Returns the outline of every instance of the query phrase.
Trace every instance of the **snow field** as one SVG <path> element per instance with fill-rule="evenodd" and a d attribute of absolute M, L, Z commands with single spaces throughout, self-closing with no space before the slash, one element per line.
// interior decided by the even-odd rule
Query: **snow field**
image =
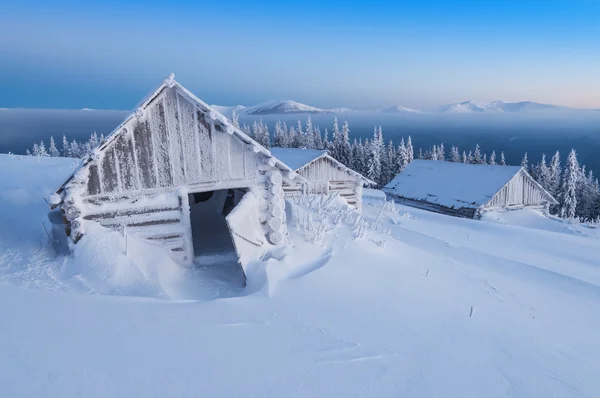
<path fill-rule="evenodd" d="M 128 241 L 126 248 L 119 233 L 90 231 L 70 258 L 56 257 L 47 246 L 47 238 L 41 225 L 48 207 L 40 198 L 52 191 L 72 169 L 69 158 L 15 159 L 0 154 L 0 180 L 0 358 L 0 395 L 10 397 L 42 396 L 131 397 L 268 397 L 442 397 L 595 397 L 600 391 L 597 365 L 600 361 L 597 331 L 600 327 L 600 280 L 597 231 L 578 224 L 568 226 L 527 211 L 487 214 L 482 221 L 455 218 L 387 203 L 378 191 L 365 190 L 364 217 L 357 216 L 335 199 L 299 199 L 287 209 L 291 244 L 271 251 L 265 261 L 252 264 L 246 289 L 229 288 L 200 270 L 182 269 L 143 242 Z"/>

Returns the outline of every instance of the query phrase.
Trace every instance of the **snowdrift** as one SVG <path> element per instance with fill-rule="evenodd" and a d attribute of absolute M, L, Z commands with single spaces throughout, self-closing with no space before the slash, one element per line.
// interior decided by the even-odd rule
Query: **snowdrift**
<path fill-rule="evenodd" d="M 600 390 L 597 368 L 600 358 L 597 336 L 600 306 L 600 242 L 591 229 L 573 224 L 567 232 L 552 219 L 537 220 L 535 213 L 509 212 L 485 215 L 488 222 L 454 218 L 389 203 L 376 191 L 366 190 L 362 217 L 334 198 L 297 198 L 287 209 L 291 244 L 270 252 L 249 276 L 248 288 L 237 290 L 222 284 L 199 269 L 182 269 L 144 243 L 124 240 L 119 234 L 98 229 L 85 236 L 72 256 L 58 257 L 49 249 L 42 225 L 48 207 L 41 198 L 55 188 L 74 166 L 69 159 L 21 159 L 0 155 L 0 358 L 0 395 L 10 397 L 40 396 L 133 397 L 164 396 L 191 397 L 299 397 L 338 396 L 417 397 L 596 396 Z"/>

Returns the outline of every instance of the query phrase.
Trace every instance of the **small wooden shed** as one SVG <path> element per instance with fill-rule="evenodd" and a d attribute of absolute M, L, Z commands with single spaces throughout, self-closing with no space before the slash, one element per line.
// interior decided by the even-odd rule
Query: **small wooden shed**
<path fill-rule="evenodd" d="M 520 166 L 511 166 L 468 164 L 429 160 L 415 160 L 382 189 L 386 194 L 400 203 L 441 213 L 468 218 L 478 218 L 481 212 L 492 209 L 530 207 L 542 207 L 558 204 L 556 200 Z"/>
<path fill-rule="evenodd" d="M 243 269 L 252 259 L 262 256 L 268 241 L 274 245 L 286 242 L 285 205 L 282 183 L 300 184 L 305 180 L 289 167 L 182 86 L 170 74 L 136 109 L 124 122 L 115 129 L 51 197 L 51 208 L 62 213 L 67 234 L 76 243 L 86 232 L 91 222 L 148 240 L 165 248 L 174 259 L 190 265 L 202 254 L 208 255 L 230 247 L 236 252 Z"/>
<path fill-rule="evenodd" d="M 331 157 L 326 150 L 316 150 L 293 148 L 272 148 L 271 151 L 273 155 L 285 163 L 307 181 L 285 181 L 283 188 L 285 193 L 289 197 L 299 193 L 319 194 L 338 193 L 351 206 L 362 212 L 362 190 L 364 185 L 375 185 L 375 183 Z"/>

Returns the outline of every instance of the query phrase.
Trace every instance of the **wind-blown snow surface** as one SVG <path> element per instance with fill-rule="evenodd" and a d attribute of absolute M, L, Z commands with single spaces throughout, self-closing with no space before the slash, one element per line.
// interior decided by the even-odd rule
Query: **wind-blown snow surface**
<path fill-rule="evenodd" d="M 126 249 L 118 234 L 95 233 L 97 242 L 82 240 L 73 258 L 53 258 L 46 245 L 41 225 L 46 208 L 39 197 L 50 192 L 71 170 L 69 159 L 13 159 L 0 154 L 0 282 L 0 397 L 93 397 L 323 397 L 593 397 L 600 393 L 598 336 L 600 304 L 600 244 L 596 231 L 579 226 L 566 230 L 558 223 L 543 230 L 506 224 L 515 219 L 525 225 L 532 213 L 490 213 L 488 222 L 462 219 L 391 205 L 381 211 L 382 198 L 365 197 L 364 211 L 368 220 L 378 219 L 380 227 L 368 227 L 363 237 L 353 241 L 356 230 L 343 223 L 324 233 L 319 245 L 307 243 L 305 227 L 313 224 L 297 206 L 289 218 L 293 243 L 287 248 L 274 251 L 249 274 L 249 287 L 243 290 L 226 289 L 201 271 L 177 270 L 169 260 L 129 242 L 130 256 L 144 260 L 145 268 L 123 254 Z M 110 264 L 119 271 L 93 268 Z M 148 271 L 128 274 L 135 268 Z"/>

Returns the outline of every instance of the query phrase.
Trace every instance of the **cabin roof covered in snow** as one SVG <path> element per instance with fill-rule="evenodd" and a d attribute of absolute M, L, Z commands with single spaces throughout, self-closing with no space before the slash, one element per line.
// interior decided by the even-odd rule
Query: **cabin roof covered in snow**
<path fill-rule="evenodd" d="M 409 199 L 421 200 L 447 207 L 462 208 L 460 207 L 477 208 L 489 202 L 495 194 L 499 191 L 518 173 L 523 169 L 519 166 L 510 166 L 488 165 L 456 163 L 444 161 L 424 160 L 414 160 L 399 174 L 389 183 L 383 189 L 386 193 Z M 546 194 L 548 193 L 537 184 Z"/>
<path fill-rule="evenodd" d="M 194 106 L 202 111 L 206 113 L 207 118 L 220 125 L 229 133 L 236 136 L 244 142 L 255 147 L 257 152 L 263 154 L 265 157 L 273 159 L 275 167 L 283 171 L 290 172 L 289 179 L 298 179 L 304 182 L 304 178 L 298 175 L 285 163 L 273 156 L 269 150 L 264 147 L 247 135 L 239 128 L 235 127 L 228 119 L 201 100 L 175 80 L 173 72 L 156 88 L 150 93 L 140 102 L 129 116 L 107 136 L 105 140 L 98 145 L 87 158 L 84 158 L 81 164 L 72 174 L 55 192 L 60 193 L 79 171 L 87 166 L 102 151 L 111 145 L 127 125 L 131 121 L 143 113 L 146 107 L 167 87 L 173 87 L 177 89 L 179 93 L 190 101 Z"/>
<path fill-rule="evenodd" d="M 318 150 L 299 148 L 284 148 L 274 147 L 270 149 L 273 156 L 287 164 L 291 168 L 296 171 L 298 171 L 316 160 L 324 157 L 330 160 L 339 167 L 356 177 L 363 180 L 368 184 L 375 185 L 375 183 L 354 170 L 341 163 L 329 155 L 327 150 Z"/>
<path fill-rule="evenodd" d="M 319 150 L 296 148 L 281 148 L 275 147 L 271 149 L 271 153 L 276 157 L 285 163 L 294 170 L 297 170 L 328 153 L 326 150 Z"/>

